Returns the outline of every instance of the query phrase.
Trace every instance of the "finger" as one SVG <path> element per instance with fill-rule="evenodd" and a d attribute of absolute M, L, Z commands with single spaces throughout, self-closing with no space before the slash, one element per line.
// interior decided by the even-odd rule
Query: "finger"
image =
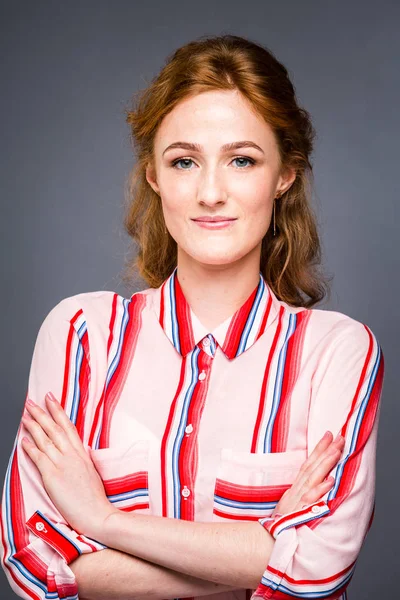
<path fill-rule="evenodd" d="M 41 429 L 52 442 L 57 449 L 62 453 L 66 453 L 71 449 L 70 444 L 62 427 L 54 421 L 52 417 L 40 407 L 37 405 L 30 405 L 27 401 L 26 406 L 26 410 L 33 420 L 39 425 Z M 41 436 L 39 440 L 43 440 L 43 436 Z"/>
<path fill-rule="evenodd" d="M 51 406 L 49 414 L 36 404 L 33 406 L 27 403 L 26 408 L 35 420 L 39 423 L 55 445 L 63 454 L 67 454 L 74 450 L 81 454 L 83 450 L 76 444 L 76 439 L 70 429 L 74 429 L 78 438 L 79 442 L 82 448 L 82 444 L 73 424 L 68 418 L 58 401 L 52 402 L 46 401 L 47 406 Z M 60 418 L 60 413 L 64 415 L 64 419 Z M 88 459 L 87 454 L 85 459 Z"/>
<path fill-rule="evenodd" d="M 312 452 L 304 462 L 301 468 L 302 471 L 307 471 L 331 444 L 333 440 L 333 435 L 331 431 L 328 431 L 319 441 L 316 445 Z"/>
<path fill-rule="evenodd" d="M 325 480 L 314 487 L 302 496 L 301 500 L 302 504 L 311 504 L 318 501 L 334 486 L 335 482 L 335 478 L 331 476 Z"/>
<path fill-rule="evenodd" d="M 310 475 L 308 483 L 309 488 L 313 488 L 320 483 L 329 475 L 332 470 L 337 464 L 341 456 L 342 451 L 338 449 L 333 449 L 325 455 L 317 465 Z"/>
<path fill-rule="evenodd" d="M 312 472 L 320 465 L 321 461 L 325 460 L 326 456 L 338 451 L 342 452 L 345 444 L 345 439 L 340 435 L 328 444 L 327 444 L 325 448 L 321 444 L 322 451 L 317 454 L 315 451 L 311 454 L 309 458 L 310 460 L 307 466 L 303 471 L 308 472 Z M 316 449 L 317 449 L 319 444 L 317 444 Z"/>
<path fill-rule="evenodd" d="M 77 430 L 73 422 L 71 421 L 58 400 L 49 392 L 45 397 L 47 407 L 54 420 L 64 431 L 71 445 L 78 453 L 82 457 L 87 460 L 91 460 L 91 459 L 85 448 Z"/>
<path fill-rule="evenodd" d="M 57 455 L 60 456 L 59 452 L 47 437 L 47 443 L 42 439 L 46 437 L 42 429 L 42 436 L 39 431 L 40 426 L 32 420 L 29 424 L 24 422 L 27 418 L 23 417 L 24 425 L 27 430 L 33 438 L 33 442 L 26 437 L 22 438 L 21 444 L 23 448 L 41 472 L 46 469 L 53 468 L 56 463 Z"/>
<path fill-rule="evenodd" d="M 292 491 L 296 496 L 297 498 L 301 498 L 312 490 L 321 483 L 332 470 L 337 463 L 341 454 L 340 450 L 332 446 L 325 453 L 315 468 L 306 472 L 299 472 L 299 476 L 292 485 Z"/>

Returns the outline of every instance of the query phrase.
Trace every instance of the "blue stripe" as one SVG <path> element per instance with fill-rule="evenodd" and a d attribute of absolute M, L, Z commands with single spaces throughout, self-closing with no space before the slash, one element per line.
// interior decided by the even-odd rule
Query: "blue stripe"
<path fill-rule="evenodd" d="M 179 327 L 176 312 L 175 284 L 175 280 L 177 268 L 176 266 L 169 281 L 169 292 L 171 308 L 171 320 L 173 344 L 180 354 L 181 352 L 179 338 Z"/>
<path fill-rule="evenodd" d="M 201 350 L 196 346 L 191 355 L 191 360 L 192 376 L 189 387 L 186 392 L 179 424 L 176 436 L 174 441 L 172 455 L 173 494 L 174 496 L 174 518 L 180 518 L 181 486 L 179 475 L 179 467 L 178 465 L 181 445 L 184 434 L 184 429 L 187 423 L 187 415 L 193 393 L 198 377 L 199 372 L 197 362 L 197 358 Z"/>
<path fill-rule="evenodd" d="M 234 508 L 245 509 L 256 509 L 265 510 L 273 508 L 277 505 L 278 501 L 272 502 L 243 502 L 231 500 L 215 494 L 214 497 L 215 502 L 223 506 L 226 506 Z"/>
<path fill-rule="evenodd" d="M 266 429 L 264 438 L 263 449 L 263 453 L 271 453 L 272 437 L 272 433 L 280 402 L 284 370 L 284 366 L 286 361 L 287 347 L 288 342 L 292 334 L 296 330 L 297 320 L 297 314 L 290 314 L 284 343 L 280 351 L 279 355 L 277 372 L 274 386 L 273 401 L 270 415 Z"/>
<path fill-rule="evenodd" d="M 105 395 L 106 393 L 110 382 L 116 370 L 120 360 L 122 349 L 123 342 L 128 322 L 129 324 L 129 305 L 132 300 L 133 296 L 129 300 L 122 297 L 122 303 L 124 310 L 121 322 L 118 341 L 117 350 L 108 368 L 106 377 L 105 388 Z M 102 431 L 102 425 L 101 423 L 96 439 L 94 447 L 95 449 L 99 449 L 100 438 Z"/>
<path fill-rule="evenodd" d="M 329 507 L 324 509 L 324 510 L 317 514 L 314 514 L 294 523 L 291 523 L 280 529 L 279 527 L 279 534 L 283 531 L 290 528 L 294 526 L 296 527 L 302 524 L 315 519 L 318 518 L 325 516 L 330 513 L 330 511 Z"/>
<path fill-rule="evenodd" d="M 13 529 L 11 523 L 10 507 L 11 503 L 10 496 L 10 483 L 11 467 L 14 455 L 17 446 L 18 434 L 17 434 L 7 469 L 5 481 L 5 507 L 6 517 L 7 541 L 11 548 L 11 554 L 6 553 L 5 560 L 5 564 L 10 563 L 17 569 L 24 578 L 41 589 L 44 593 L 46 598 L 53 600 L 59 597 L 57 592 L 48 592 L 48 588 L 38 579 L 19 561 L 13 556 L 16 552 Z M 78 600 L 78 595 L 74 595 L 73 600 Z"/>
<path fill-rule="evenodd" d="M 249 336 L 256 317 L 265 288 L 265 283 L 260 273 L 258 287 L 255 299 L 244 328 L 241 337 L 239 345 L 236 356 L 240 355 L 242 352 L 246 350 Z"/>
<path fill-rule="evenodd" d="M 135 498 L 149 496 L 149 493 L 148 488 L 143 488 L 137 490 L 125 492 L 120 494 L 107 495 L 107 497 L 111 503 Z"/>
<path fill-rule="evenodd" d="M 338 463 L 337 470 L 337 474 L 335 480 L 335 486 L 329 491 L 328 500 L 335 498 L 338 490 L 345 466 L 356 445 L 363 418 L 367 407 L 368 403 L 376 378 L 381 357 L 381 349 L 378 343 L 378 351 L 374 366 L 370 377 L 366 394 L 359 408 L 351 440 L 349 451 L 345 458 Z"/>
<path fill-rule="evenodd" d="M 79 339 L 75 360 L 75 375 L 74 382 L 72 403 L 71 405 L 70 420 L 76 425 L 77 416 L 80 400 L 80 395 L 79 376 L 81 371 L 81 367 L 84 353 L 83 348 L 81 341 L 82 336 L 87 330 L 86 322 L 84 322 L 77 332 L 75 329 Z"/>
<path fill-rule="evenodd" d="M 210 349 L 213 357 L 215 356 L 216 348 L 216 344 L 214 336 L 212 334 L 208 334 L 208 336 L 207 336 L 210 340 Z"/>
<path fill-rule="evenodd" d="M 124 298 L 123 297 L 122 302 L 124 309 L 124 311 L 121 323 L 121 327 L 119 333 L 119 337 L 118 342 L 117 351 L 108 369 L 106 381 L 106 389 L 107 389 L 117 367 L 119 362 L 122 350 L 122 342 L 125 335 L 126 328 L 129 321 L 129 314 L 128 307 L 131 301 Z"/>
<path fill-rule="evenodd" d="M 66 534 L 62 531 L 39 510 L 36 510 L 37 514 L 39 514 L 42 519 L 51 527 L 57 531 L 65 540 L 75 547 L 75 548 L 80 555 L 82 554 L 82 553 L 81 549 L 77 546 L 75 542 L 65 535 Z"/>
<path fill-rule="evenodd" d="M 311 598 L 322 598 L 330 595 L 334 592 L 342 587 L 350 580 L 353 574 L 355 569 L 355 564 L 351 569 L 349 573 L 341 582 L 341 583 L 328 590 L 324 591 L 310 592 L 305 592 L 293 591 L 281 583 L 277 584 L 271 580 L 264 576 L 262 576 L 261 583 L 266 586 L 269 587 L 275 591 L 278 590 L 283 592 L 294 597 Z"/>

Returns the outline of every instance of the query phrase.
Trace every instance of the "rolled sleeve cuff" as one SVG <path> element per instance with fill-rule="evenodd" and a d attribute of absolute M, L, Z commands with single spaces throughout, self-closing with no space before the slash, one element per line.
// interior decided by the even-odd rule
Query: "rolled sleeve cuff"
<path fill-rule="evenodd" d="M 36 510 L 26 523 L 27 527 L 37 536 L 43 540 L 53 548 L 57 553 L 63 557 L 67 564 L 69 564 L 82 554 L 98 551 L 108 547 L 97 541 L 76 532 L 63 523 L 55 523 L 41 512 L 42 511 Z"/>
<path fill-rule="evenodd" d="M 307 522 L 326 515 L 330 512 L 329 506 L 323 501 L 319 501 L 305 506 L 301 509 L 284 515 L 278 514 L 272 517 L 258 519 L 259 523 L 276 539 L 283 530 L 293 527 L 295 527 Z"/>

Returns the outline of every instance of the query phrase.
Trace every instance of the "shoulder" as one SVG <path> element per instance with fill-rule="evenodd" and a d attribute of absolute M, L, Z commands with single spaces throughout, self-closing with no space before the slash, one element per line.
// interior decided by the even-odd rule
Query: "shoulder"
<path fill-rule="evenodd" d="M 310 321 L 312 322 L 314 330 L 319 332 L 320 336 L 325 338 L 327 342 L 341 344 L 345 343 L 354 346 L 359 346 L 363 347 L 367 346 L 372 342 L 379 344 L 377 337 L 368 324 L 348 315 L 338 311 L 315 309 L 311 309 L 311 316 Z"/>
<path fill-rule="evenodd" d="M 124 297 L 116 292 L 108 290 L 93 291 L 80 293 L 63 298 L 56 304 L 52 306 L 45 316 L 40 329 L 56 329 L 65 326 L 69 327 L 73 326 L 77 331 L 83 327 L 91 332 L 97 332 L 106 335 L 109 330 L 110 323 L 116 315 L 131 305 L 138 303 L 144 306 L 147 305 L 152 296 L 153 288 L 139 291 L 128 297 Z"/>
<path fill-rule="evenodd" d="M 365 356 L 368 352 L 381 353 L 381 346 L 376 334 L 368 324 L 339 311 L 316 308 L 294 307 L 282 302 L 286 311 L 296 316 L 303 325 L 304 338 L 304 346 L 310 354 L 320 357 L 323 355 L 330 356 L 343 353 L 343 356 L 358 357 Z"/>
<path fill-rule="evenodd" d="M 309 316 L 309 325 L 307 329 L 308 346 L 315 370 L 321 376 L 329 371 L 334 376 L 344 379 L 347 373 L 358 376 L 362 373 L 370 375 L 377 372 L 379 366 L 383 372 L 384 361 L 382 348 L 379 339 L 369 325 L 348 315 L 338 311 L 318 309 L 307 309 Z"/>

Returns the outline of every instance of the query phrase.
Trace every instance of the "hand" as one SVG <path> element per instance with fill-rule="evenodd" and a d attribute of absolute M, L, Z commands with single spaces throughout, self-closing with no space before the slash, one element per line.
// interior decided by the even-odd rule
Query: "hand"
<path fill-rule="evenodd" d="M 49 413 L 35 404 L 30 405 L 28 400 L 25 406 L 28 412 L 24 413 L 22 421 L 34 440 L 24 437 L 20 445 L 29 456 L 40 472 L 46 492 L 66 521 L 75 531 L 96 539 L 100 536 L 103 524 L 109 515 L 117 510 L 107 498 L 102 481 L 89 455 L 85 449 L 75 426 L 70 420 L 57 400 L 52 401 L 46 394 L 46 403 Z"/>
<path fill-rule="evenodd" d="M 302 465 L 296 478 L 291 487 L 284 492 L 273 512 L 271 516 L 273 516 L 277 513 L 283 515 L 295 511 L 300 510 L 304 505 L 308 505 L 318 501 L 323 495 L 331 489 L 335 481 L 333 477 L 325 478 L 336 464 L 343 451 L 345 439 L 341 436 L 332 441 L 333 437 L 332 433 L 328 432 L 318 443 L 311 454 Z"/>

